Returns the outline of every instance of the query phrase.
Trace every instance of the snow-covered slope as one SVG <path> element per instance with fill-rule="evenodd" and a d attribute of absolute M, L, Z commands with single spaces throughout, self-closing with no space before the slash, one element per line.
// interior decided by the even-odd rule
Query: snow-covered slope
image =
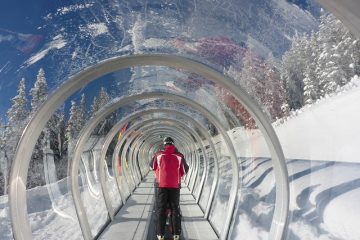
<path fill-rule="evenodd" d="M 360 148 L 358 147 L 360 142 L 360 133 L 357 131 L 360 120 L 360 107 L 356 103 L 360 103 L 360 79 L 355 77 L 349 84 L 332 96 L 320 100 L 316 103 L 312 105 L 308 105 L 296 112 L 286 119 L 281 120 L 274 124 L 276 133 L 277 133 L 286 158 L 295 159 L 322 160 L 350 162 L 360 162 Z M 249 154 L 257 156 L 269 156 L 263 137 L 258 131 L 238 129 L 235 133 L 234 139 L 237 143 L 237 150 L 241 156 Z"/>

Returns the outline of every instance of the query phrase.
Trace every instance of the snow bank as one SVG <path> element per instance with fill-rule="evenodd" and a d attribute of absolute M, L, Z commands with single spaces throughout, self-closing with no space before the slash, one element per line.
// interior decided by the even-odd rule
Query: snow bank
<path fill-rule="evenodd" d="M 331 161 L 354 162 L 359 162 L 360 148 L 358 147 L 360 143 L 360 135 L 358 130 L 360 121 L 360 106 L 353 103 L 360 103 L 360 81 L 357 76 L 350 82 L 351 88 L 350 90 L 345 87 L 343 91 L 337 92 L 336 95 L 326 98 L 312 105 L 306 106 L 296 113 L 295 117 L 290 118 L 280 125 L 274 124 L 275 130 L 278 136 L 286 158 L 291 159 L 326 160 Z M 245 130 L 241 128 L 232 131 L 231 134 L 236 143 L 236 149 L 241 156 L 269 156 L 266 143 L 260 131 L 256 130 Z"/>

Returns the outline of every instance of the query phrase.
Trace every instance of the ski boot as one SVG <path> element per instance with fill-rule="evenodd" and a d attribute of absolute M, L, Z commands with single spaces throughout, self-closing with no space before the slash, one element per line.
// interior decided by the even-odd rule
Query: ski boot
<path fill-rule="evenodd" d="M 160 240 L 165 240 L 165 237 L 160 235 L 157 235 L 157 239 Z"/>

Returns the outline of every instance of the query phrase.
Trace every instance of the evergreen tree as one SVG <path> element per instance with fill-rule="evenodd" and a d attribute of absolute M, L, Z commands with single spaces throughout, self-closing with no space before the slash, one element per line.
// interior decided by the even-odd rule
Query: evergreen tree
<path fill-rule="evenodd" d="M 82 94 L 81 97 L 79 109 L 78 114 L 78 127 L 79 127 L 78 131 L 82 131 L 80 130 L 84 127 L 86 120 L 86 107 L 85 94 Z"/>
<path fill-rule="evenodd" d="M 91 111 L 93 116 L 97 111 L 98 111 L 110 101 L 110 97 L 105 88 L 103 87 L 102 86 L 98 95 L 94 97 L 92 106 L 91 107 Z M 97 134 L 102 134 L 112 126 L 115 118 L 116 113 L 113 113 L 104 120 L 100 122 L 98 126 L 94 129 L 94 133 Z"/>
<path fill-rule="evenodd" d="M 287 104 L 287 97 L 286 92 L 282 84 L 281 79 L 280 72 L 277 67 L 278 63 L 271 54 L 264 64 L 264 88 L 262 100 L 262 104 L 264 104 L 266 108 L 269 112 L 272 119 L 275 120 L 284 116 L 284 113 L 281 108 L 282 105 Z"/>
<path fill-rule="evenodd" d="M 342 86 L 348 82 L 356 73 L 356 68 L 359 57 L 358 47 L 356 43 L 357 41 L 340 21 L 330 14 L 323 13 L 321 16 L 321 21 L 318 36 L 318 41 L 321 47 L 321 52 L 319 58 L 317 70 L 317 74 L 319 81 L 319 88 L 322 89 L 322 95 L 324 95 L 335 91 L 340 86 Z"/>
<path fill-rule="evenodd" d="M 91 106 L 91 115 L 94 116 L 96 112 L 100 109 L 100 101 L 99 101 L 97 96 L 94 96 L 92 105 Z"/>
<path fill-rule="evenodd" d="M 107 92 L 105 88 L 103 87 L 101 87 L 99 94 L 98 100 L 99 98 L 99 104 L 100 108 L 107 104 L 110 100 L 110 97 Z"/>
<path fill-rule="evenodd" d="M 53 116 L 51 120 L 48 123 L 45 129 L 41 133 L 36 144 L 32 154 L 31 160 L 29 166 L 27 183 L 27 187 L 30 188 L 41 185 L 45 184 L 43 157 L 44 159 L 43 147 L 44 149 L 43 143 L 44 131 L 48 130 L 50 124 L 50 129 L 54 129 L 53 125 L 54 125 L 56 121 Z M 44 69 L 40 68 L 38 72 L 36 80 L 33 87 L 30 91 L 30 94 L 32 98 L 31 103 L 32 112 L 34 113 L 41 104 L 42 102 L 46 100 L 48 92 Z"/>
<path fill-rule="evenodd" d="M 18 94 L 13 98 L 12 99 L 12 105 L 7 112 L 9 123 L 14 129 L 21 129 L 23 128 L 24 120 L 28 117 L 27 102 L 25 86 L 25 82 L 24 78 L 19 82 L 18 91 L 17 89 Z"/>
<path fill-rule="evenodd" d="M 319 29 L 318 40 L 321 44 L 321 51 L 318 62 L 317 73 L 317 77 L 319 80 L 319 84 L 320 92 L 321 96 L 335 91 L 338 85 L 339 78 L 342 78 L 342 73 L 340 73 L 340 68 L 338 58 L 338 54 L 336 51 L 337 49 L 333 47 L 336 46 L 339 41 L 338 31 L 335 30 L 331 23 L 334 23 L 334 19 L 331 15 L 325 14 L 321 14 L 321 21 Z"/>
<path fill-rule="evenodd" d="M 70 109 L 69 118 L 66 125 L 66 134 L 65 132 L 66 139 L 66 143 L 67 149 L 66 147 L 68 161 L 67 165 L 67 169 L 63 168 L 64 176 L 66 176 L 66 175 L 69 170 L 70 165 L 69 164 L 72 158 L 76 139 L 77 139 L 79 131 L 78 123 L 78 119 L 79 109 L 75 101 L 71 101 L 71 105 Z"/>
<path fill-rule="evenodd" d="M 46 79 L 44 70 L 41 67 L 38 73 L 36 81 L 33 88 L 30 91 L 30 95 L 32 96 L 31 105 L 33 112 L 47 97 L 48 92 Z"/>
<path fill-rule="evenodd" d="M 315 100 L 319 98 L 319 83 L 318 79 L 316 75 L 316 64 L 318 61 L 320 49 L 318 43 L 317 38 L 317 34 L 312 30 L 310 37 L 305 46 L 305 54 L 306 58 L 304 59 L 305 63 L 304 75 L 303 84 L 303 88 L 304 104 L 312 104 Z"/>
<path fill-rule="evenodd" d="M 66 127 L 65 120 L 64 111 L 60 111 L 59 117 L 59 121 L 57 123 L 57 129 L 59 129 L 57 137 L 57 143 L 58 155 L 54 155 L 56 156 L 55 160 L 57 176 L 58 179 L 61 179 L 67 176 L 67 169 L 68 163 L 67 165 L 68 158 L 67 154 L 66 133 Z"/>
<path fill-rule="evenodd" d="M 78 108 L 75 101 L 71 101 L 71 105 L 69 119 L 67 123 L 66 134 L 68 141 L 72 140 L 76 138 L 79 132 L 78 121 L 78 117 L 79 111 L 78 113 Z M 69 141 L 68 143 L 70 143 Z"/>
<path fill-rule="evenodd" d="M 6 157 L 6 149 L 7 145 L 6 142 L 6 138 L 5 131 L 6 127 L 2 120 L 0 118 L 0 196 L 3 195 L 7 194 L 7 188 L 8 182 L 7 184 L 8 178 L 8 160 Z"/>
<path fill-rule="evenodd" d="M 310 71 L 308 68 L 307 71 L 305 73 L 305 77 L 303 81 L 304 83 L 304 98 L 305 104 L 310 104 L 314 102 L 317 98 L 317 94 L 316 87 L 315 87 L 313 79 L 308 75 L 310 75 Z"/>
<path fill-rule="evenodd" d="M 7 113 L 8 121 L 8 126 L 4 126 L 2 140 L 2 153 L 1 153 L 3 160 L 2 166 L 4 179 L 6 186 L 7 184 L 7 180 L 11 164 L 11 162 L 14 157 L 15 152 L 18 140 L 19 140 L 23 129 L 25 125 L 25 122 L 28 116 L 27 103 L 26 91 L 25 86 L 25 81 L 23 78 L 19 83 L 17 93 L 18 93 L 12 100 L 12 106 L 8 109 Z"/>
<path fill-rule="evenodd" d="M 63 111 L 60 111 L 59 114 L 59 119 L 57 122 L 56 128 L 58 129 L 56 137 L 57 139 L 58 146 L 57 148 L 59 152 L 59 156 L 61 157 L 65 152 L 66 150 L 64 145 L 65 139 L 65 133 L 66 129 L 65 124 L 65 115 Z"/>
<path fill-rule="evenodd" d="M 309 57 L 309 51 L 307 51 L 308 42 L 307 35 L 301 36 L 295 36 L 292 42 L 291 48 L 284 54 L 282 58 L 281 77 L 288 95 L 289 103 L 289 107 L 293 109 L 298 109 L 304 105 L 304 102 L 303 87 L 304 89 L 303 80 L 305 77 L 305 72 Z"/>

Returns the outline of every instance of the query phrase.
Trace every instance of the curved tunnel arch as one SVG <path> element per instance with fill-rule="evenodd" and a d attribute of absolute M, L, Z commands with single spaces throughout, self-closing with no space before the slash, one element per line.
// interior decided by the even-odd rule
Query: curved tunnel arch
<path fill-rule="evenodd" d="M 115 136 L 121 129 L 123 126 L 120 124 L 116 124 L 109 132 L 105 138 L 101 154 L 99 167 L 100 169 L 100 181 L 102 185 L 103 194 L 105 198 L 105 202 L 108 207 L 110 218 L 113 219 L 114 215 L 114 211 L 110 206 L 108 194 L 106 190 L 104 174 L 104 169 L 103 162 L 104 164 L 105 155 L 111 142 Z M 182 124 L 181 122 L 174 120 L 163 118 L 157 118 L 159 119 L 154 119 L 146 120 L 143 122 L 138 123 L 128 129 L 126 134 L 123 135 L 122 139 L 127 139 L 128 135 L 131 134 L 132 130 L 139 130 L 143 129 L 138 127 L 140 126 L 145 126 L 149 123 L 152 123 L 156 121 L 159 122 L 167 120 L 168 121 L 173 121 L 178 123 L 176 124 Z M 118 153 L 120 148 L 123 143 L 123 141 L 119 141 L 116 146 L 115 149 L 119 149 L 114 151 L 114 155 Z M 114 166 L 115 164 L 116 159 L 114 156 L 112 165 Z M 193 132 L 193 134 L 195 133 L 197 132 Z M 118 185 L 119 187 L 119 182 Z"/>
<path fill-rule="evenodd" d="M 195 164 L 194 163 L 192 155 L 194 154 L 191 153 L 195 152 L 193 148 L 193 150 L 191 150 L 190 146 L 186 146 L 184 150 L 180 151 L 185 153 L 185 155 L 191 156 L 190 160 L 190 172 L 186 175 L 185 182 L 187 184 L 189 184 L 189 179 L 193 178 L 191 176 L 191 174 L 195 171 L 196 171 L 194 167 L 191 167 Z M 176 136 L 177 133 L 182 131 L 184 130 L 179 129 L 178 132 L 174 132 L 173 130 L 168 132 L 162 132 L 162 134 L 168 135 L 172 136 L 172 135 Z M 190 143 L 192 142 L 192 138 L 189 138 L 187 141 L 187 143 Z M 149 138 L 145 141 L 152 140 L 149 136 Z M 186 159 L 189 159 L 187 156 Z M 196 154 L 194 155 L 196 156 L 198 155 Z M 182 141 L 178 142 L 179 143 Z M 180 123 L 179 125 L 181 125 Z M 171 130 L 170 128 L 169 130 Z M 189 144 L 185 144 L 187 145 Z M 158 146 L 157 148 L 159 148 Z M 188 150 L 185 150 L 186 149 Z"/>
<path fill-rule="evenodd" d="M 135 95 L 121 99 L 112 103 L 105 107 L 93 118 L 89 122 L 79 135 L 78 141 L 76 145 L 73 157 L 71 171 L 71 183 L 75 206 L 83 233 L 89 240 L 91 237 L 91 229 L 86 217 L 85 209 L 80 200 L 80 192 L 78 188 L 78 183 L 76 175 L 78 171 L 81 152 L 83 147 L 91 133 L 98 123 L 118 108 L 134 101 L 151 98 L 159 98 L 170 99 L 189 104 L 191 106 L 196 108 L 204 114 L 219 130 L 223 138 L 224 139 L 232 157 L 232 169 L 233 175 L 231 188 L 230 192 L 231 200 L 229 204 L 227 219 L 227 223 L 224 225 L 224 229 L 228 229 L 230 224 L 232 213 L 234 211 L 235 203 L 235 199 L 237 194 L 236 189 L 238 189 L 238 173 L 235 152 L 231 142 L 226 132 L 214 115 L 200 105 L 186 98 L 174 94 L 158 93 L 145 93 L 143 94 Z M 122 125 L 141 116 L 146 112 L 148 113 L 157 111 L 159 110 L 144 110 L 130 115 L 120 121 L 119 125 Z M 163 111 L 167 111 L 164 108 Z"/>
<path fill-rule="evenodd" d="M 24 239 L 31 235 L 30 227 L 26 217 L 25 200 L 25 184 L 30 158 L 28 154 L 34 146 L 37 138 L 40 134 L 41 130 L 57 107 L 69 96 L 84 85 L 105 74 L 119 69 L 133 66 L 150 65 L 160 65 L 178 68 L 186 69 L 206 78 L 213 80 L 233 94 L 247 109 L 257 123 L 265 138 L 273 159 L 274 163 L 275 176 L 277 185 L 276 192 L 277 197 L 273 223 L 269 234 L 272 239 L 280 239 L 283 235 L 287 220 L 289 195 L 287 175 L 287 170 L 284 163 L 284 158 L 279 141 L 273 129 L 265 116 L 253 101 L 248 97 L 246 93 L 237 86 L 227 77 L 203 64 L 183 57 L 166 55 L 140 55 L 138 56 L 121 57 L 108 60 L 87 69 L 76 75 L 70 79 L 57 90 L 39 109 L 27 126 L 19 142 L 14 163 L 12 167 L 10 189 L 9 195 L 10 199 L 11 216 L 14 223 L 24 223 L 21 229 L 14 224 L 13 226 L 15 238 Z M 236 197 L 234 194 L 230 201 L 230 205 L 234 206 Z M 231 217 L 227 217 L 225 225 L 230 226 Z M 233 179 L 237 179 L 237 172 L 233 175 Z M 82 210 L 79 211 L 80 217 L 84 214 Z M 221 237 L 226 238 L 227 231 Z M 85 238 L 92 237 L 85 235 Z M 233 148 L 230 152 L 234 152 Z"/>
<path fill-rule="evenodd" d="M 217 155 L 218 155 L 210 135 L 205 128 L 201 126 L 201 124 L 195 121 L 192 122 L 195 124 L 195 125 L 205 137 L 208 142 L 209 145 L 211 150 L 214 154 L 214 160 L 215 158 L 214 165 L 215 170 L 214 173 L 214 178 L 215 180 L 213 182 L 210 194 L 210 198 L 209 203 L 211 203 L 214 196 L 214 193 L 216 185 L 218 181 L 218 159 Z M 207 205 L 205 212 L 205 216 L 203 217 L 207 218 L 209 214 L 210 204 Z M 206 152 L 207 151 L 203 150 L 203 153 L 205 157 L 206 162 L 208 162 Z M 200 144 L 203 145 L 201 138 L 196 138 L 199 139 Z M 192 134 L 197 135 L 196 131 Z M 188 116 L 182 115 L 185 117 L 187 117 Z M 205 179 L 202 179 L 202 183 L 204 180 Z M 198 198 L 197 203 L 199 200 Z"/>
<path fill-rule="evenodd" d="M 203 185 L 207 167 L 208 159 L 207 155 L 205 154 L 205 150 L 202 142 L 200 137 L 196 132 L 196 131 L 191 130 L 188 126 L 181 122 L 173 119 L 160 118 L 158 119 L 150 119 L 146 121 L 139 123 L 139 125 L 144 125 L 138 130 L 144 130 L 145 127 L 148 128 L 147 123 L 155 124 L 153 123 L 156 122 L 161 122 L 162 120 L 166 122 L 166 121 L 175 123 L 179 125 L 185 129 L 197 139 L 198 143 L 201 145 L 195 149 L 201 148 L 205 159 L 205 170 L 202 177 L 201 182 L 201 186 Z M 150 134 L 146 139 L 146 134 L 142 136 L 143 138 L 139 137 L 138 141 L 144 141 L 149 144 L 151 144 L 151 140 L 150 142 L 149 139 L 152 134 L 148 133 Z M 168 133 L 169 135 L 176 134 L 182 131 L 180 130 L 182 129 L 176 128 L 175 127 L 176 131 L 172 133 Z M 202 133 L 206 132 L 206 129 L 201 129 L 199 130 L 203 132 Z M 159 129 L 157 128 L 160 127 L 155 125 L 153 129 Z M 177 115 L 176 112 L 173 112 L 172 115 Z M 138 127 L 138 125 L 134 125 L 134 129 Z M 186 141 L 191 142 L 191 138 L 190 138 Z M 216 180 L 215 179 L 214 184 L 218 181 Z M 131 129 L 129 129 L 129 134 L 131 131 Z M 152 130 L 151 128 L 149 129 L 145 129 L 148 130 Z M 212 141 L 209 137 L 208 140 Z M 214 149 L 213 147 L 213 151 L 217 151 Z M 199 194 L 195 195 L 199 197 Z M 160 125 L 163 127 L 163 124 Z M 199 124 L 198 127 L 200 126 Z M 212 198 L 211 196 L 210 199 Z"/>

